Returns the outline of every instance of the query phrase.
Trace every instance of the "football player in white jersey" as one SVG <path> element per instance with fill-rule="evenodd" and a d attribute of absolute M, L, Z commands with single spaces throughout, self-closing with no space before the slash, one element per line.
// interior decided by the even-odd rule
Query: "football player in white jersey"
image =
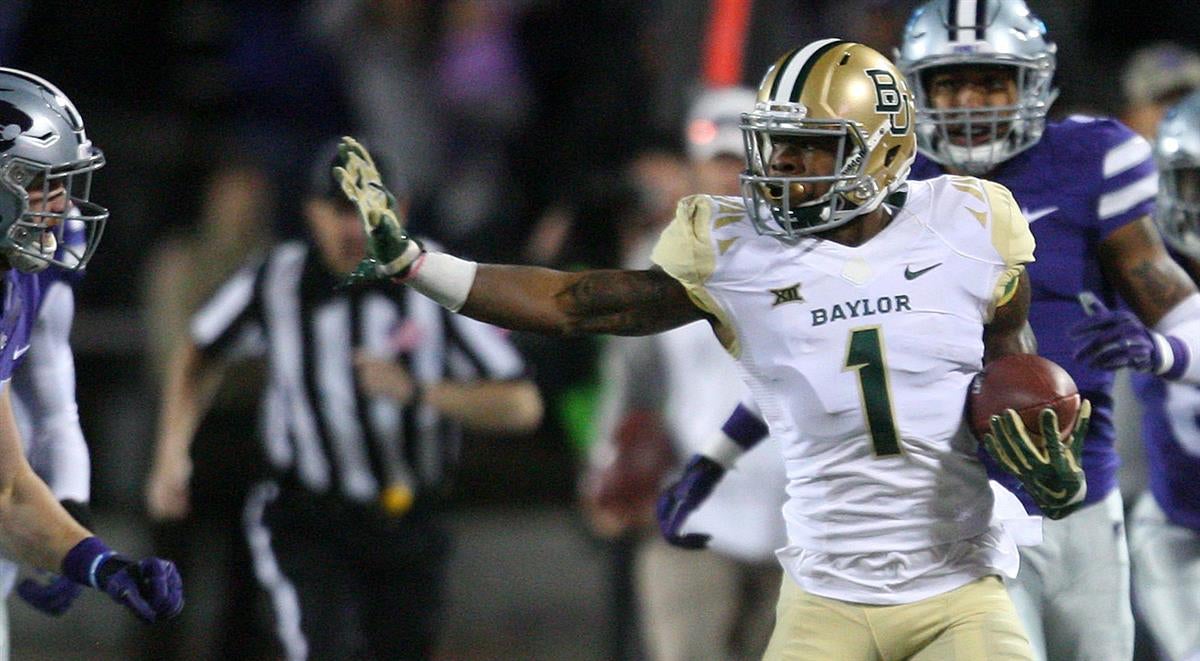
<path fill-rule="evenodd" d="M 912 98 L 905 81 L 888 59 L 863 45 L 828 38 L 788 52 L 767 71 L 754 109 L 742 118 L 747 160 L 742 197 L 684 197 L 653 253 L 656 269 L 565 272 L 529 267 L 478 264 L 425 249 L 402 230 L 395 204 L 362 146 L 347 137 L 335 175 L 359 209 L 369 235 L 369 255 L 350 280 L 401 281 L 455 311 L 508 328 L 564 335 L 577 333 L 650 334 L 705 318 L 732 355 L 783 452 L 788 479 L 785 515 L 789 544 L 778 553 L 785 572 L 768 659 L 1032 659 L 1032 650 L 999 577 L 1015 573 L 1018 551 L 993 514 L 993 496 L 961 416 L 968 386 L 986 359 L 1034 350 L 1026 321 L 1030 289 L 1023 265 L 1033 260 L 1034 243 L 1027 224 L 1005 187 L 969 177 L 943 177 L 924 182 L 905 182 L 916 149 Z M 1041 417 L 1050 452 L 1029 454 L 1041 477 L 1064 501 L 1047 504 L 1067 507 L 1085 491 L 1077 465 L 1062 458 L 1073 453 L 1091 410 L 1085 403 L 1078 426 L 1060 442 L 1049 410 Z M 1013 412 L 993 418 L 994 435 L 1026 444 L 1030 439 Z"/>

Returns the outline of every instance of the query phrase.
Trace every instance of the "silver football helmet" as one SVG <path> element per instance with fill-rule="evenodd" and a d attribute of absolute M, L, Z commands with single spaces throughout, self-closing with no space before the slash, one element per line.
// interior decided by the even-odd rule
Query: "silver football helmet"
<path fill-rule="evenodd" d="M 1168 111 L 1159 125 L 1154 145 L 1154 155 L 1159 174 L 1159 189 L 1154 214 L 1154 218 L 1168 244 L 1176 250 L 1195 259 L 1200 259 L 1200 92 L 1193 92 Z"/>
<path fill-rule="evenodd" d="M 896 52 L 897 65 L 914 88 L 918 115 L 917 131 L 919 151 L 936 162 L 968 174 L 981 175 L 1037 143 L 1044 130 L 1046 113 L 1059 92 L 1051 86 L 1055 68 L 1056 45 L 1047 39 L 1045 24 L 1031 13 L 1024 0 L 932 0 L 916 9 L 905 27 L 900 48 Z M 931 74 L 943 66 L 994 65 L 1013 67 L 1018 95 L 1014 105 L 973 108 L 957 107 L 938 109 L 933 106 L 927 84 Z"/>
<path fill-rule="evenodd" d="M 0 68 L 0 254 L 10 266 L 26 272 L 39 271 L 53 264 L 72 271 L 86 267 L 100 239 L 110 212 L 89 200 L 92 173 L 105 163 L 104 156 L 86 136 L 82 120 L 72 102 L 54 85 L 33 74 L 9 68 Z"/>

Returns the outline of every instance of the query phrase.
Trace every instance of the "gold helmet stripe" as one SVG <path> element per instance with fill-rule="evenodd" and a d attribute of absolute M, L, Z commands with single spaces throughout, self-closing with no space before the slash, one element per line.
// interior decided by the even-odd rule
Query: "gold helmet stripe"
<path fill-rule="evenodd" d="M 771 88 L 770 101 L 794 103 L 798 101 L 806 79 L 814 64 L 826 52 L 835 46 L 847 42 L 837 39 L 827 39 L 814 42 L 795 52 L 781 63 L 774 82 Z M 786 98 L 778 98 L 783 94 Z"/>

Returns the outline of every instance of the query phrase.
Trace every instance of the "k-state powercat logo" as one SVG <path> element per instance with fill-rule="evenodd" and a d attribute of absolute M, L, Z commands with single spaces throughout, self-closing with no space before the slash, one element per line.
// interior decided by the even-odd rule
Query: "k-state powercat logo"
<path fill-rule="evenodd" d="M 6 101 L 0 101 L 0 151 L 9 149 L 20 135 L 31 128 L 33 124 L 32 118 L 12 104 Z"/>

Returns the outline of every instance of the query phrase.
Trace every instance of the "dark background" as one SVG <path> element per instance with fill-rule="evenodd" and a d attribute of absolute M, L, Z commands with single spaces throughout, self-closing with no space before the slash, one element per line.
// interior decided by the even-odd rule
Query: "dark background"
<path fill-rule="evenodd" d="M 95 507 L 114 535 L 147 546 L 141 493 L 153 437 L 158 385 L 147 345 L 146 285 L 158 276 L 149 258 L 163 242 L 194 238 L 212 174 L 235 165 L 259 168 L 272 184 L 252 232 L 262 238 L 300 235 L 295 207 L 316 145 L 336 134 L 412 135 L 413 153 L 392 149 L 417 205 L 411 222 L 458 252 L 474 258 L 522 261 L 530 230 L 549 206 L 580 199 L 594 182 L 646 147 L 677 142 L 689 93 L 695 88 L 708 3 L 701 0 L 577 0 L 310 2 L 281 0 L 111 1 L 0 1 L 0 64 L 35 72 L 56 84 L 73 99 L 109 163 L 96 177 L 92 197 L 113 212 L 101 247 L 79 289 L 75 336 L 81 416 L 93 454 Z M 586 569 L 588 547 L 572 547 L 576 451 L 555 408 L 542 432 L 520 440 L 473 439 L 467 444 L 462 472 L 451 497 L 465 546 L 487 545 L 523 522 L 532 526 L 517 546 L 566 544 L 566 560 Z M 1200 48 L 1200 3 L 1110 0 L 1029 1 L 1059 45 L 1057 111 L 1120 112 L 1118 71 L 1134 48 L 1165 39 Z M 889 53 L 913 2 L 761 0 L 753 4 L 742 82 L 752 86 L 777 54 L 817 37 L 858 38 Z M 145 635 L 114 610 L 85 609 L 60 624 L 17 613 L 17 658 L 63 658 L 65 645 L 88 658 L 124 658 Z M 594 346 L 589 340 L 566 346 L 518 336 L 550 398 L 588 376 Z M 584 230 L 560 264 L 612 264 L 612 231 L 602 216 Z M 537 576 L 521 575 L 499 583 L 492 592 L 507 596 L 508 620 L 525 624 L 537 616 Z M 587 574 L 554 593 L 566 604 L 587 599 Z M 482 10 L 502 16 L 486 20 L 488 39 L 466 29 Z M 451 609 L 465 637 L 475 609 Z M 467 599 L 487 580 L 462 579 Z M 493 578 L 505 564 L 495 558 L 481 563 Z M 397 90 L 383 103 L 369 101 L 381 89 Z M 365 61 L 383 52 L 396 67 Z M 467 64 L 490 47 L 477 70 Z M 466 642 L 452 658 L 471 658 Z M 202 589 L 192 608 L 205 608 Z M 539 529 L 559 535 L 538 540 Z M 504 640 L 502 626 L 490 637 Z"/>

